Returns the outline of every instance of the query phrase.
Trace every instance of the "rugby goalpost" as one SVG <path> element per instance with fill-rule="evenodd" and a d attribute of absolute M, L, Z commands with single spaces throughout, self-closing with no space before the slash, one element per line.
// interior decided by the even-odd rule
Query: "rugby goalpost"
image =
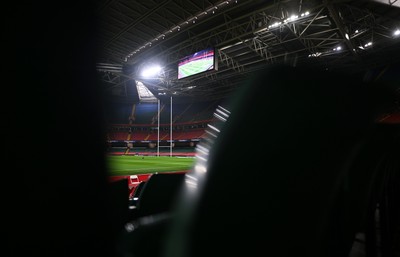
<path fill-rule="evenodd" d="M 173 144 L 172 135 L 172 122 L 173 124 L 172 117 L 173 112 L 172 106 L 173 108 L 172 99 L 172 95 L 170 98 L 170 141 L 170 145 L 168 146 L 160 146 L 160 100 L 158 97 L 157 102 L 158 105 L 157 110 L 157 123 L 158 121 L 157 130 L 157 157 L 161 156 L 160 155 L 160 147 L 169 147 L 170 149 L 170 157 L 172 157 L 172 148 Z"/>

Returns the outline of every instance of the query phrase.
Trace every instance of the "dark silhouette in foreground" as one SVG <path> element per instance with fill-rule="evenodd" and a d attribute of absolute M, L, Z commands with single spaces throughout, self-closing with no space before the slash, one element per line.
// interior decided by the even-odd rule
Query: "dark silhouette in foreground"
<path fill-rule="evenodd" d="M 399 178 L 399 125 L 374 123 L 376 116 L 385 111 L 387 102 L 396 97 L 389 85 L 398 83 L 398 74 L 388 81 L 365 81 L 364 74 L 351 74 L 285 66 L 271 67 L 253 74 L 237 94 L 228 111 L 220 108 L 215 112 L 226 121 L 214 124 L 217 130 L 210 128 L 214 135 L 204 140 L 198 149 L 199 157 L 193 170 L 187 174 L 174 208 L 168 213 L 152 214 L 134 222 L 137 226 L 134 230 L 122 231 L 128 216 L 122 206 L 128 204 L 127 192 L 117 184 L 111 186 L 107 180 L 107 167 L 104 160 L 105 144 L 103 99 L 97 83 L 95 42 L 97 24 L 91 4 L 75 1 L 49 9 L 45 2 L 19 3 L 4 7 L 4 12 L 11 17 L 19 17 L 19 23 L 7 18 L 5 32 L 6 66 L 4 77 L 13 76 L 12 84 L 6 84 L 2 102 L 4 165 L 2 173 L 2 230 L 4 243 L 1 256 L 97 256 L 151 256 L 174 257 L 233 256 L 286 256 L 323 257 L 346 256 L 350 253 L 356 233 L 365 233 L 368 254 L 378 251 L 375 239 L 380 236 L 384 256 L 393 256 L 398 250 L 398 236 L 391 228 L 399 229 L 399 208 L 397 198 Z M 374 224 L 378 204 L 383 231 L 377 234 Z M 264 130 L 260 137 L 252 138 L 253 130 Z M 259 146 L 258 152 L 242 150 Z"/>

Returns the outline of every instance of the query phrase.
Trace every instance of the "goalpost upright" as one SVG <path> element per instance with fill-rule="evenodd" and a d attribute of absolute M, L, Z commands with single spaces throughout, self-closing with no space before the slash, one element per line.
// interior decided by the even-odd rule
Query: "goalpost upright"
<path fill-rule="evenodd" d="M 157 131 L 157 156 L 159 156 L 159 149 L 160 145 L 159 147 L 160 137 L 160 99 L 157 99 L 158 107 L 157 120 L 158 124 Z"/>
<path fill-rule="evenodd" d="M 160 156 L 160 99 L 157 99 L 158 106 L 157 121 L 158 119 L 157 136 L 157 156 Z M 172 120 L 173 115 L 172 96 L 170 98 L 170 147 L 170 157 L 172 157 L 172 150 L 173 144 L 172 146 L 173 139 L 172 141 L 173 136 L 172 131 L 173 126 L 172 125 L 173 121 Z"/>
<path fill-rule="evenodd" d="M 172 95 L 170 98 L 170 157 L 172 157 Z"/>

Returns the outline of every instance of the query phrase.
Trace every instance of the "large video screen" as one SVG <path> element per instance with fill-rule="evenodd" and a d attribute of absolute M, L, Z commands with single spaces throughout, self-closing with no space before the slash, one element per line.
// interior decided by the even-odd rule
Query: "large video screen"
<path fill-rule="evenodd" d="M 204 72 L 213 70 L 217 70 L 217 61 L 215 52 L 215 48 L 208 48 L 203 50 L 187 56 L 181 59 L 178 64 L 178 79 L 180 79 L 197 74 Z"/>

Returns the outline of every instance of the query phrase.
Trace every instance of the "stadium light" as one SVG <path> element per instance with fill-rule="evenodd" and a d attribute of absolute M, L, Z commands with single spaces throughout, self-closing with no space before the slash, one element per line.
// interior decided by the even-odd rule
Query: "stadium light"
<path fill-rule="evenodd" d="M 146 78 L 151 78 L 156 76 L 159 75 L 162 70 L 161 66 L 157 65 L 153 65 L 155 66 L 151 66 L 146 68 L 142 71 L 141 75 Z"/>

